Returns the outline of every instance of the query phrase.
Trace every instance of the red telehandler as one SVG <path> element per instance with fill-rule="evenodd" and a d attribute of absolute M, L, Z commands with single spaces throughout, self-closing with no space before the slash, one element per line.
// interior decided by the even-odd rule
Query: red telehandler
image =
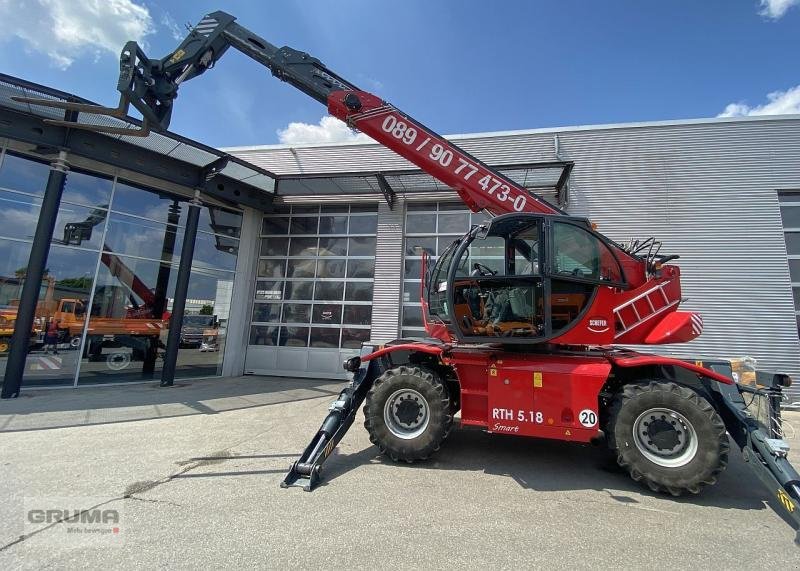
<path fill-rule="evenodd" d="M 203 18 L 173 53 L 162 59 L 149 59 L 134 41 L 122 49 L 118 87 L 121 94 L 118 108 L 19 98 L 30 103 L 125 118 L 131 104 L 143 115 L 142 128 L 120 128 L 49 121 L 108 133 L 143 136 L 168 127 L 179 85 L 209 70 L 231 45 L 271 70 L 272 74 L 326 105 L 329 113 L 383 144 L 455 190 L 470 209 L 496 216 L 455 241 L 433 265 L 424 260 L 422 302 L 428 338 L 363 346 L 361 355 L 344 362 L 353 379 L 334 403 L 316 435 L 286 476 L 281 486 L 300 485 L 310 491 L 319 480 L 322 466 L 353 422 L 362 403 L 371 441 L 395 461 L 424 460 L 439 449 L 460 410 L 460 423 L 496 433 L 579 442 L 606 441 L 630 476 L 653 490 L 680 495 L 714 483 L 727 464 L 731 439 L 795 525 L 800 526 L 800 477 L 787 460 L 788 445 L 780 438 L 780 394 L 792 381 L 785 375 L 769 374 L 766 389 L 737 385 L 729 376 L 697 362 L 640 353 L 610 344 L 661 344 L 691 341 L 701 333 L 704 322 L 697 313 L 681 311 L 680 268 L 668 263 L 678 256 L 658 254 L 659 244 L 652 239 L 624 247 L 595 232 L 588 220 L 567 215 L 378 97 L 358 89 L 306 53 L 287 47 L 278 48 L 235 22 L 231 15 L 216 11 Z M 749 406 L 756 400 L 771 407 L 766 419 L 756 418 Z"/>

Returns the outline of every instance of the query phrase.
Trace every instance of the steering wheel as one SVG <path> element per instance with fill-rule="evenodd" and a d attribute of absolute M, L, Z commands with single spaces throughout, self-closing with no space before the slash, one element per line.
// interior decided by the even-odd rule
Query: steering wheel
<path fill-rule="evenodd" d="M 489 276 L 489 275 L 493 276 L 497 274 L 497 272 L 486 266 L 480 263 L 475 262 L 473 265 L 473 268 L 479 271 L 481 276 Z"/>

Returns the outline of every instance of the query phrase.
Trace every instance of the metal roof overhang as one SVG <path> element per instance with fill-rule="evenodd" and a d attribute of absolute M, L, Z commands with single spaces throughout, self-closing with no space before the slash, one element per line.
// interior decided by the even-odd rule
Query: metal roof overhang
<path fill-rule="evenodd" d="M 0 136 L 30 145 L 24 150 L 32 154 L 45 157 L 54 156 L 60 149 L 80 157 L 185 187 L 199 189 L 205 194 L 227 204 L 248 206 L 267 211 L 271 210 L 275 189 L 276 175 L 226 153 L 173 133 L 151 133 L 145 138 L 123 135 L 111 135 L 48 124 L 44 119 L 52 119 L 120 127 L 140 126 L 142 122 L 130 117 L 124 120 L 82 112 L 78 113 L 12 101 L 13 96 L 30 97 L 92 104 L 88 100 L 63 92 L 0 73 Z"/>
<path fill-rule="evenodd" d="M 305 174 L 277 176 L 276 195 L 283 198 L 305 196 L 309 197 L 381 195 L 392 206 L 395 194 L 402 194 L 408 198 L 414 195 L 454 192 L 435 177 L 416 169 L 407 170 L 382 170 L 339 173 L 335 175 Z M 560 207 L 568 203 L 569 176 L 574 165 L 573 161 L 556 161 L 550 162 L 497 165 L 493 167 L 518 184 L 528 189 L 535 194 L 552 194 Z"/>

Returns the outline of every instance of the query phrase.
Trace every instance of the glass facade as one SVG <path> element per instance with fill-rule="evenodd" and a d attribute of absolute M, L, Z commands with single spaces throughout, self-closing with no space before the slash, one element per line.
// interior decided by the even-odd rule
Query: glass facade
<path fill-rule="evenodd" d="M 256 281 L 256 288 L 249 345 L 319 349 L 360 349 L 362 342 L 369 340 L 371 323 L 377 223 L 377 206 L 351 206 L 345 205 L 294 206 L 281 213 L 264 217 Z"/>
<path fill-rule="evenodd" d="M 401 328 L 401 337 L 425 337 L 420 299 L 422 260 L 423 253 L 427 252 L 431 257 L 431 262 L 435 261 L 453 241 L 468 231 L 472 225 L 481 223 L 489 217 L 483 213 L 472 213 L 461 203 L 442 202 L 438 203 L 407 203 L 405 221 Z"/>
<path fill-rule="evenodd" d="M 188 205 L 187 199 L 117 179 L 70 170 L 67 176 L 30 339 L 24 386 L 91 384 L 158 378 L 169 328 L 175 326 L 170 317 Z M 242 217 L 239 212 L 210 205 L 202 206 L 184 318 L 176 377 L 220 376 Z M 48 164 L 4 152 L 0 166 L 0 373 L 5 371 L 9 337 L 13 331 L 32 241 L 49 172 Z"/>

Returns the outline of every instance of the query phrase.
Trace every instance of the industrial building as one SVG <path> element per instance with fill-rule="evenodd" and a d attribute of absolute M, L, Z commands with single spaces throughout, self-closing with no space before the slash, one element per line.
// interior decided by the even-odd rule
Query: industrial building
<path fill-rule="evenodd" d="M 363 341 L 423 336 L 419 291 L 422 252 L 435 256 L 485 215 L 467 211 L 455 193 L 388 149 L 373 143 L 243 147 L 216 150 L 172 134 L 151 134 L 144 139 L 71 130 L 43 123 L 61 112 L 14 102 L 10 96 L 30 92 L 65 99 L 77 97 L 5 76 L 0 78 L 0 136 L 3 144 L 0 168 L 0 331 L 22 313 L 28 260 L 37 247 L 34 230 L 47 202 L 48 177 L 54 169 L 67 170 L 46 265 L 40 277 L 37 303 L 28 303 L 33 322 L 30 347 L 23 361 L 23 386 L 78 385 L 159 379 L 164 364 L 173 359 L 176 375 L 188 377 L 254 374 L 344 378 L 340 361 L 356 353 Z M 661 242 L 661 253 L 680 254 L 685 309 L 702 312 L 705 328 L 700 338 L 688 344 L 654 347 L 657 352 L 687 357 L 754 357 L 760 367 L 800 375 L 800 116 L 771 116 L 574 127 L 452 136 L 459 146 L 574 215 L 589 217 L 603 234 L 619 242 L 653 236 Z M 182 289 L 179 277 L 187 235 L 195 246 L 186 263 L 189 279 Z M 177 301 L 182 318 L 180 342 L 168 343 Z M 48 322 L 62 321 L 57 345 L 43 344 Z M 0 372 L 4 372 L 13 347 L 0 354 Z M 80 112 L 77 121 L 112 121 Z M 191 328 L 191 318 L 202 314 L 211 318 Z M 196 230 L 186 222 L 198 210 Z M 790 399 L 800 402 L 800 392 L 793 387 Z"/>

